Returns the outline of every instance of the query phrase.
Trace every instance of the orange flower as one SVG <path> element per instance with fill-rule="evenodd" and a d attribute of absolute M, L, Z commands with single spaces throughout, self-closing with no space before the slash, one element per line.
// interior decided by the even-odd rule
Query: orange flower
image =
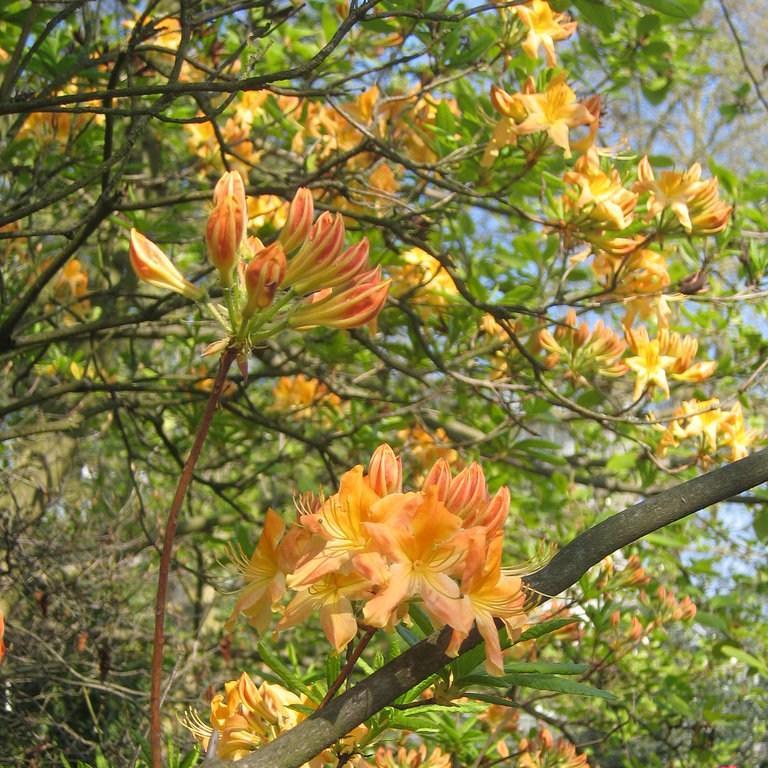
<path fill-rule="evenodd" d="M 295 418 L 309 418 L 317 407 L 339 408 L 342 400 L 329 390 L 323 383 L 316 379 L 307 377 L 301 374 L 291 377 L 281 377 L 272 391 L 274 399 L 272 408 L 277 411 L 289 412 Z"/>
<path fill-rule="evenodd" d="M 533 0 L 531 2 L 513 9 L 529 32 L 522 46 L 526 54 L 531 58 L 536 59 L 540 45 L 544 47 L 547 61 L 549 67 L 555 67 L 557 62 L 554 47 L 554 41 L 562 40 L 571 36 L 575 31 L 577 26 L 576 22 L 571 22 L 567 14 L 554 12 L 548 3 L 543 0 Z"/>
<path fill-rule="evenodd" d="M 509 632 L 525 623 L 527 618 L 523 608 L 524 600 L 520 576 L 506 574 L 501 567 L 503 540 L 499 534 L 493 538 L 488 546 L 485 560 L 482 567 L 479 571 L 462 582 L 462 590 L 465 609 L 475 622 L 479 631 L 486 643 L 486 669 L 490 675 L 500 675 L 504 673 L 502 653 L 498 631 L 494 618 L 501 618 Z M 454 629 L 448 654 L 457 653 L 461 643 L 466 636 L 458 629 Z"/>
<path fill-rule="evenodd" d="M 351 600 L 370 597 L 372 594 L 369 580 L 353 572 L 336 571 L 332 573 L 328 573 L 301 590 L 287 606 L 283 617 L 277 625 L 277 629 L 285 629 L 303 623 L 316 609 L 319 613 L 321 625 L 329 642 L 337 653 L 341 652 L 356 635 L 358 628 Z"/>
<path fill-rule="evenodd" d="M 662 292 L 672 283 L 667 268 L 667 260 L 664 254 L 650 248 L 640 248 L 623 255 L 618 255 L 605 251 L 598 251 L 593 261 L 592 268 L 599 281 L 606 290 L 605 299 L 622 299 L 628 308 L 623 324 L 631 328 L 637 315 L 646 318 L 655 312 L 661 328 L 666 325 L 669 311 L 666 299 Z"/>
<path fill-rule="evenodd" d="M 706 181 L 700 180 L 701 167 L 697 162 L 688 170 L 683 172 L 663 171 L 657 181 L 646 155 L 638 164 L 638 180 L 635 185 L 635 191 L 649 193 L 647 208 L 649 217 L 653 218 L 661 215 L 665 209 L 671 210 L 682 228 L 688 233 L 694 235 L 703 235 L 714 234 L 723 230 L 728 223 L 732 208 L 719 199 L 717 178 Z"/>
<path fill-rule="evenodd" d="M 564 200 L 565 208 L 573 211 L 576 225 L 585 217 L 588 223 L 623 231 L 631 223 L 638 196 L 623 187 L 618 171 L 613 167 L 608 173 L 601 169 L 597 151 L 593 148 L 578 159 L 571 170 L 564 174 L 563 180 L 579 189 L 578 197 L 572 194 L 567 195 Z"/>
<path fill-rule="evenodd" d="M 440 625 L 449 625 L 460 631 L 469 632 L 471 621 L 465 606 L 461 601 L 459 586 L 448 574 L 462 559 L 463 553 L 457 549 L 453 540 L 461 525 L 461 519 L 449 511 L 437 498 L 437 486 L 429 486 L 416 503 L 404 505 L 399 495 L 384 497 L 376 511 L 388 521 L 366 523 L 365 528 L 376 550 L 380 552 L 391 562 L 388 581 L 383 589 L 364 605 L 363 612 L 364 621 L 371 626 L 384 627 L 391 625 L 401 604 L 414 597 L 420 597 L 429 616 Z"/>
<path fill-rule="evenodd" d="M 259 633 L 263 633 L 269 624 L 272 608 L 281 598 L 285 590 L 285 578 L 279 567 L 278 558 L 278 546 L 285 530 L 285 525 L 281 517 L 269 508 L 265 517 L 262 535 L 250 559 L 246 559 L 241 551 L 232 550 L 231 555 L 245 581 L 245 586 L 240 590 L 238 599 L 227 623 L 229 630 L 233 627 L 240 613 L 244 614 Z"/>
<path fill-rule="evenodd" d="M 523 135 L 546 131 L 554 144 L 565 150 L 565 157 L 570 157 L 569 129 L 582 125 L 589 125 L 597 119 L 584 104 L 577 102 L 575 92 L 566 84 L 564 75 L 557 75 L 550 80 L 543 93 L 522 94 L 518 97 L 526 110 L 527 116 L 524 121 L 516 126 L 517 135 Z"/>
<path fill-rule="evenodd" d="M 626 365 L 637 374 L 633 396 L 633 400 L 638 400 L 646 390 L 653 386 L 658 386 L 668 399 L 670 394 L 666 373 L 676 364 L 676 356 L 665 354 L 658 339 L 650 340 L 646 327 L 635 329 L 625 328 L 625 336 L 630 348 L 636 355 L 625 360 Z"/>

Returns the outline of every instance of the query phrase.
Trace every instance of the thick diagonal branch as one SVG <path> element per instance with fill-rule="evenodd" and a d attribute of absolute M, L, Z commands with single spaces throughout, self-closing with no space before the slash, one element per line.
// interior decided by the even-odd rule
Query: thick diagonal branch
<path fill-rule="evenodd" d="M 532 592 L 554 596 L 576 583 L 585 572 L 609 554 L 653 532 L 700 510 L 768 481 L 768 448 L 747 458 L 713 471 L 663 492 L 624 510 L 582 533 L 567 545 L 542 569 L 527 577 L 526 583 Z M 423 680 L 438 671 L 451 660 L 444 653 L 451 631 L 444 629 L 411 648 L 350 690 L 336 698 L 299 725 L 238 763 L 238 768 L 297 768 Z M 474 630 L 462 646 L 461 653 L 465 652 L 482 642 L 479 634 Z M 222 768 L 230 763 L 215 760 L 206 763 L 206 768 Z"/>

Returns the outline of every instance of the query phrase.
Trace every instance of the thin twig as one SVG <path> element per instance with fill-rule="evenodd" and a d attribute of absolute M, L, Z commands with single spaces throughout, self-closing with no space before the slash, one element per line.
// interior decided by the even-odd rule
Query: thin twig
<path fill-rule="evenodd" d="M 158 582 L 155 607 L 155 620 L 151 677 L 150 704 L 150 741 L 153 768 L 162 768 L 161 723 L 160 705 L 164 642 L 164 621 L 167 597 L 169 573 L 178 515 L 185 497 L 223 389 L 228 372 L 237 354 L 236 348 L 230 347 L 222 355 L 219 368 L 212 390 L 196 432 L 194 441 L 181 475 L 171 507 L 168 514 L 158 574 Z"/>

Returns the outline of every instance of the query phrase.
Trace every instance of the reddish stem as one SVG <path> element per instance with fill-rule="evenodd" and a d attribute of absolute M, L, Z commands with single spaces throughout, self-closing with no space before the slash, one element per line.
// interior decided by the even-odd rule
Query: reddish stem
<path fill-rule="evenodd" d="M 194 441 L 182 471 L 171 507 L 168 514 L 159 568 L 155 608 L 155 619 L 151 676 L 150 705 L 150 743 L 152 763 L 153 768 L 162 768 L 161 715 L 160 708 L 164 642 L 164 623 L 170 567 L 178 515 L 185 497 L 223 389 L 228 371 L 237 355 L 237 350 L 231 346 L 222 355 L 217 375 L 203 414 L 196 432 Z"/>
<path fill-rule="evenodd" d="M 319 706 L 318 710 L 322 709 L 331 699 L 350 675 L 356 662 L 369 643 L 376 631 L 376 628 L 368 628 L 353 651 L 349 656 L 344 666 L 340 671 L 338 676 L 329 689 Z"/>

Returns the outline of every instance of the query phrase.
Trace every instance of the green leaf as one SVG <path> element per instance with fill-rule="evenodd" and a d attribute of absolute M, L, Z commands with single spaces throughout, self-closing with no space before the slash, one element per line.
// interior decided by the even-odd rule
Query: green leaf
<path fill-rule="evenodd" d="M 658 12 L 675 18 L 686 19 L 690 18 L 695 15 L 700 11 L 703 4 L 703 0 L 635 0 L 636 3 L 650 8 Z"/>
<path fill-rule="evenodd" d="M 597 697 L 612 701 L 617 701 L 617 697 L 611 693 L 581 682 L 553 675 L 539 674 L 518 674 L 504 674 L 503 679 L 510 686 L 517 686 L 582 696 Z"/>
<path fill-rule="evenodd" d="M 723 645 L 720 649 L 723 654 L 732 657 L 753 668 L 765 676 L 768 676 L 768 663 L 739 648 L 731 645 Z"/>
<path fill-rule="evenodd" d="M 597 28 L 602 32 L 609 35 L 614 30 L 616 21 L 616 15 L 606 2 L 599 2 L 596 0 L 574 0 L 573 4 L 583 19 Z"/>
<path fill-rule="evenodd" d="M 521 634 L 520 641 L 535 639 L 577 622 L 580 620 L 572 617 L 570 618 L 558 618 L 543 622 L 530 628 Z"/>
<path fill-rule="evenodd" d="M 626 453 L 624 454 L 615 454 L 606 462 L 606 469 L 611 472 L 623 471 L 635 467 L 639 459 L 635 453 Z"/>
<path fill-rule="evenodd" d="M 768 540 L 768 506 L 765 505 L 756 509 L 753 520 L 753 526 L 756 536 L 762 541 Z"/>

